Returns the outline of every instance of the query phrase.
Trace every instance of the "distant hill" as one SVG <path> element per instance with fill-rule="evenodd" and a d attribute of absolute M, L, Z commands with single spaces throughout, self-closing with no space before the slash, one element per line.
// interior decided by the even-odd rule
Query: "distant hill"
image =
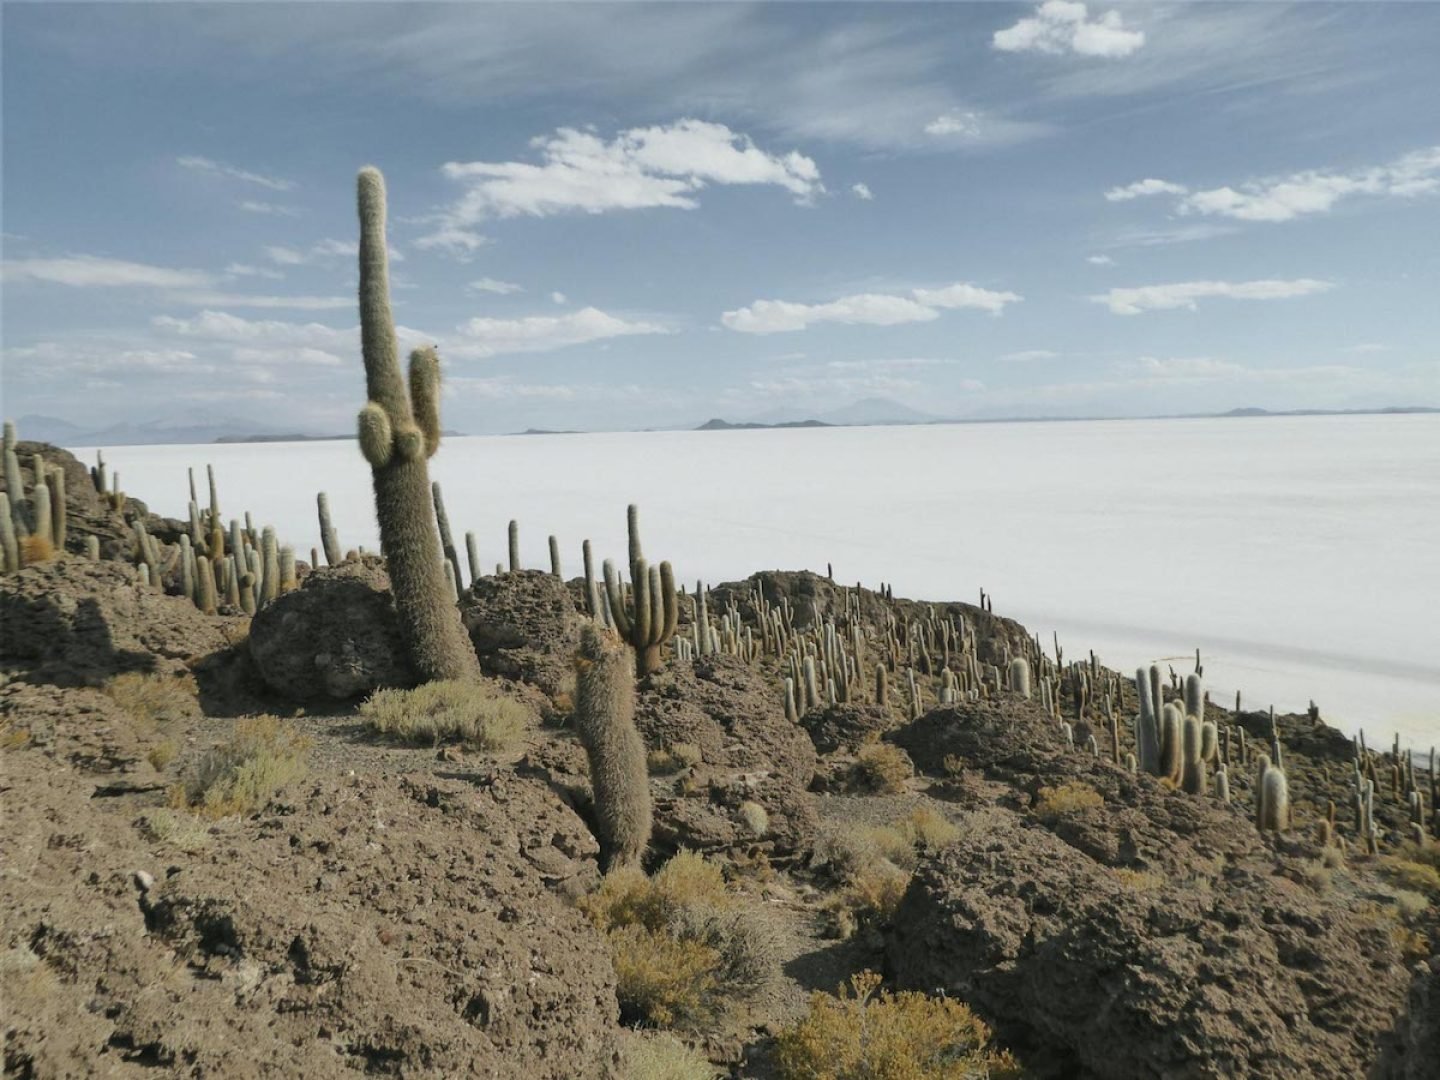
<path fill-rule="evenodd" d="M 192 419 L 159 419 L 142 423 L 123 422 L 99 427 L 88 427 L 53 417 L 27 414 L 16 422 L 20 438 L 47 442 L 63 446 L 109 446 L 159 444 L 192 444 L 265 438 L 274 439 L 286 437 L 280 429 L 242 417 L 208 417 Z"/>
<path fill-rule="evenodd" d="M 718 418 L 714 418 L 698 426 L 695 430 L 706 431 L 811 428 L 821 428 L 835 426 L 818 420 L 789 421 L 777 423 L 731 422 Z"/>

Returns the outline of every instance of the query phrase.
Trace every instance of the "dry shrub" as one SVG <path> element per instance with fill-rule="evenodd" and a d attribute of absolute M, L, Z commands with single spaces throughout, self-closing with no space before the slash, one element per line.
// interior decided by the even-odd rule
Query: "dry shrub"
<path fill-rule="evenodd" d="M 1162 874 L 1152 871 L 1127 868 L 1116 868 L 1111 871 L 1114 877 L 1128 890 L 1139 892 L 1157 891 L 1167 882 Z"/>
<path fill-rule="evenodd" d="M 655 1032 L 643 1038 L 637 1035 L 631 1039 L 624 1055 L 623 1080 L 715 1080 L 719 1072 L 700 1052 L 687 1046 L 674 1036 L 664 1032 Z"/>
<path fill-rule="evenodd" d="M 769 830 L 770 824 L 768 811 L 761 804 L 748 800 L 741 803 L 738 812 L 739 817 L 751 835 L 757 838 L 764 837 Z"/>
<path fill-rule="evenodd" d="M 115 676 L 102 689 L 133 722 L 138 732 L 151 733 L 170 724 L 199 717 L 198 690 L 194 677 L 188 673 L 178 676 L 138 673 L 126 673 Z"/>
<path fill-rule="evenodd" d="M 699 764 L 702 759 L 702 754 L 698 747 L 685 743 L 679 743 L 668 747 L 651 751 L 647 756 L 648 771 L 657 775 L 668 775 L 678 773 Z"/>
<path fill-rule="evenodd" d="M 1440 899 L 1440 869 L 1426 857 L 1429 849 L 1421 849 L 1408 845 L 1396 855 L 1382 857 L 1379 861 L 1377 868 L 1388 880 L 1405 889 Z"/>
<path fill-rule="evenodd" d="M 753 996 L 767 984 L 777 963 L 769 923 L 727 888 L 719 868 L 693 853 L 680 852 L 650 879 L 634 867 L 610 873 L 595 893 L 581 901 L 581 907 L 610 940 L 623 1019 L 668 1027 L 703 1023 L 721 1014 L 730 1000 Z"/>
<path fill-rule="evenodd" d="M 879 794 L 893 794 L 904 790 L 906 783 L 914 774 L 914 767 L 908 756 L 898 747 L 885 743 L 872 743 L 862 748 L 851 767 L 849 777 L 851 787 L 855 790 Z"/>
<path fill-rule="evenodd" d="M 238 720 L 231 738 L 207 751 L 186 773 L 182 780 L 171 791 L 171 807 L 195 810 L 210 819 L 251 812 L 263 806 L 272 795 L 305 773 L 305 758 L 310 742 L 291 726 L 270 715 Z"/>
<path fill-rule="evenodd" d="M 1039 790 L 1034 808 L 1036 815 L 1048 823 L 1053 823 L 1066 814 L 1103 806 L 1104 800 L 1100 793 L 1086 784 L 1075 782 L 1068 782 L 1056 787 L 1043 787 Z"/>
<path fill-rule="evenodd" d="M 904 893 L 921 851 L 939 849 L 959 839 L 962 829 L 929 807 L 919 807 L 909 815 L 882 826 L 866 826 L 825 832 L 816 842 L 815 859 L 842 886 L 839 892 L 824 905 L 841 937 L 849 937 L 862 926 L 891 919 Z"/>
<path fill-rule="evenodd" d="M 1020 1077 L 1020 1067 L 1008 1053 L 994 1049 L 990 1029 L 962 1003 L 915 992 L 894 993 L 880 988 L 881 977 L 869 971 L 852 976 L 849 987 L 841 987 L 838 997 L 818 992 L 812 996 L 808 1015 L 778 1035 L 776 1059 L 781 1080 L 963 1080 Z"/>
<path fill-rule="evenodd" d="M 535 716 L 525 705 L 500 695 L 490 683 L 476 681 L 442 680 L 424 684 L 411 690 L 385 689 L 376 692 L 360 707 L 360 717 L 371 731 L 405 742 L 434 745 L 443 741 L 458 740 L 473 748 L 489 752 L 502 752 L 516 745 Z"/>
<path fill-rule="evenodd" d="M 0 749 L 15 750 L 22 748 L 28 744 L 31 738 L 30 729 L 17 726 L 14 717 L 2 717 L 0 721 Z"/>
<path fill-rule="evenodd" d="M 20 539 L 19 544 L 20 565 L 24 567 L 52 560 L 57 553 L 50 539 L 36 535 L 31 535 Z"/>
<path fill-rule="evenodd" d="M 182 814 L 166 809 L 157 809 L 146 814 L 143 823 L 144 830 L 153 839 L 189 853 L 198 851 L 208 846 L 211 840 L 209 827 L 188 814 Z"/>

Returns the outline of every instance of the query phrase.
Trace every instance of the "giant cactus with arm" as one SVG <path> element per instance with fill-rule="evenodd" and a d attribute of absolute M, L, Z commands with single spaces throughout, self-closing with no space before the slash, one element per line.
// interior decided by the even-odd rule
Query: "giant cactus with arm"
<path fill-rule="evenodd" d="M 440 441 L 438 356 L 431 346 L 413 351 L 410 358 L 408 394 L 400 369 L 398 345 L 390 306 L 385 228 L 386 205 L 384 179 L 376 168 L 361 169 L 357 185 L 360 226 L 359 293 L 362 344 L 368 399 L 359 416 L 359 445 L 371 467 L 380 535 L 401 628 L 417 673 L 425 680 L 465 678 L 478 675 L 478 663 L 445 580 L 428 473 L 428 458 L 436 452 Z"/>

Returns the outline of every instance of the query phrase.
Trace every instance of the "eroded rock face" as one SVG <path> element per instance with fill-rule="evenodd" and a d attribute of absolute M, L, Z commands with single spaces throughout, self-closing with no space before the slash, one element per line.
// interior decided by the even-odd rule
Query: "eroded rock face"
<path fill-rule="evenodd" d="M 1077 822 L 1053 832 L 1034 820 L 993 810 L 957 844 L 921 865 L 895 917 L 887 948 L 887 968 L 902 986 L 949 993 L 974 1005 L 1038 1075 L 1129 1078 L 1294 1076 L 1344 1078 L 1368 1075 L 1410 982 L 1384 918 L 1362 899 L 1322 898 L 1282 872 L 1255 832 L 1246 833 L 1236 811 L 1210 800 L 1161 791 L 1146 783 L 1130 790 L 1136 807 L 1081 811 Z M 1149 812 L 1179 805 L 1190 812 L 1153 821 Z"/>
<path fill-rule="evenodd" d="M 551 698 L 571 692 L 574 683 L 573 660 L 583 620 L 565 583 L 550 573 L 530 570 L 480 578 L 461 598 L 461 609 L 483 671 L 491 675 L 524 681 L 540 688 Z"/>
<path fill-rule="evenodd" d="M 280 596 L 257 613 L 250 625 L 249 649 L 259 675 L 271 690 L 288 700 L 353 699 L 383 687 L 411 686 L 415 680 L 400 633 L 387 575 L 379 558 L 365 557 L 307 573 L 301 587 Z"/>
<path fill-rule="evenodd" d="M 591 887 L 597 878 L 594 842 L 582 823 L 543 783 L 502 771 L 466 779 L 375 774 L 360 778 L 323 775 L 296 782 L 256 815 L 190 826 L 202 835 L 184 852 L 153 834 L 154 804 L 98 797 L 97 785 L 139 778 L 128 760 L 78 762 L 62 748 L 90 743 L 78 725 L 121 722 L 91 690 L 28 689 L 60 698 L 46 742 L 8 750 L 4 874 L 0 876 L 0 970 L 4 970 L 6 1009 L 0 1011 L 7 1074 L 42 1076 L 124 1075 L 149 1065 L 156 1075 L 341 1077 L 358 1075 L 595 1078 L 614 1076 L 618 1010 L 608 946 L 561 892 Z"/>
<path fill-rule="evenodd" d="M 800 723 L 810 736 L 817 750 L 824 755 L 844 749 L 853 753 L 866 743 L 874 740 L 895 726 L 895 716 L 887 706 L 852 702 L 835 704 L 814 709 L 800 717 Z"/>
<path fill-rule="evenodd" d="M 752 840 L 738 813 L 742 802 L 754 801 L 766 809 L 770 825 L 764 840 L 780 853 L 806 848 L 812 840 L 818 823 L 809 787 L 816 770 L 816 753 L 804 729 L 786 720 L 777 686 L 753 668 L 734 656 L 706 656 L 691 664 L 674 662 L 642 684 L 637 700 L 637 725 L 650 750 L 664 750 L 684 743 L 699 749 L 702 760 L 684 776 L 687 787 L 703 796 L 661 793 L 656 800 L 654 843 L 663 850 L 684 847 L 703 850 L 726 847 Z"/>
<path fill-rule="evenodd" d="M 110 561 L 97 562 L 71 557 L 38 564 L 0 577 L 0 664 L 24 670 L 28 680 L 66 686 L 100 685 L 114 675 L 130 671 L 173 673 L 185 670 L 194 661 L 228 647 L 229 641 L 243 634 L 244 620 L 206 616 L 184 597 L 170 596 L 142 584 L 133 566 Z"/>

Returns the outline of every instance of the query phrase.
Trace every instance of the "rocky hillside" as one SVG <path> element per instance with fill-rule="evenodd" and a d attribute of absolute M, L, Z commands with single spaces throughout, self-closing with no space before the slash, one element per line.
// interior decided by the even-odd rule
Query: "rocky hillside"
<path fill-rule="evenodd" d="M 680 598 L 677 633 L 658 671 L 635 682 L 634 718 L 646 750 L 653 828 L 643 867 L 601 876 L 591 767 L 575 729 L 575 655 L 593 596 L 586 582 L 526 570 L 478 578 L 457 600 L 483 675 L 466 686 L 413 689 L 383 560 L 358 554 L 321 568 L 300 560 L 253 616 L 221 596 L 208 614 L 185 586 L 190 524 L 153 517 L 137 500 L 98 491 L 89 470 L 52 446 L 19 443 L 8 503 L 33 507 L 34 455 L 65 474 L 64 541 L 0 575 L 0 990 L 6 1076 L 753 1077 L 1435 1077 L 1440 1054 L 1440 873 L 1431 771 L 1391 749 L 1358 748 L 1319 718 L 1224 710 L 1166 671 L 1144 689 L 1098 664 L 1045 653 L 1022 626 L 968 603 L 922 604 L 806 573 L 770 572 Z M 1147 773 L 1133 718 L 1161 706 L 1194 720 L 1199 779 Z M 1288 809 L 1276 830 L 1256 828 L 1263 757 L 1287 779 Z"/>

